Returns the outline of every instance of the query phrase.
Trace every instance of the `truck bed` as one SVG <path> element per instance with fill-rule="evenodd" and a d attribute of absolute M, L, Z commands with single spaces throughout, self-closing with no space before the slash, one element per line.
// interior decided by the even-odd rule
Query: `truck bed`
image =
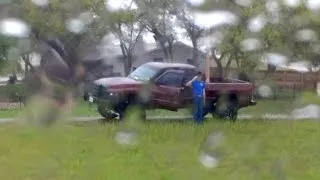
<path fill-rule="evenodd" d="M 224 80 L 217 78 L 210 78 L 209 83 L 207 83 L 206 90 L 209 91 L 238 91 L 236 92 L 243 91 L 251 91 L 253 90 L 253 86 L 252 84 L 248 82 L 235 79 L 222 79 Z"/>

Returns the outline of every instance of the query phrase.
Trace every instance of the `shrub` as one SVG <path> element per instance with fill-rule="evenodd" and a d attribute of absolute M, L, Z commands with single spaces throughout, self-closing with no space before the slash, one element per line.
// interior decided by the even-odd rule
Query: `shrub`
<path fill-rule="evenodd" d="M 4 101 L 18 102 L 24 99 L 27 95 L 27 90 L 25 85 L 23 84 L 7 84 L 9 85 L 0 86 L 0 98 L 3 102 Z"/>

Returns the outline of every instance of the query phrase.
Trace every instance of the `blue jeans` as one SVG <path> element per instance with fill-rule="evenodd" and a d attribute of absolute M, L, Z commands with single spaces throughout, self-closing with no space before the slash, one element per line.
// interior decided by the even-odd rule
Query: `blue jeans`
<path fill-rule="evenodd" d="M 193 119 L 195 122 L 195 123 L 199 124 L 203 123 L 204 118 L 203 115 L 204 101 L 203 97 L 199 96 L 194 96 L 193 99 Z"/>

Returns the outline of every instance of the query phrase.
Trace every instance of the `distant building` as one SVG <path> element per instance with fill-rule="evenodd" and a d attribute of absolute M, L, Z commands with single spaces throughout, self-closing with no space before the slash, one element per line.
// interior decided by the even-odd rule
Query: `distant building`
<path fill-rule="evenodd" d="M 137 67 L 147 62 L 169 62 L 166 60 L 162 49 L 155 44 L 147 44 L 140 40 L 137 44 L 134 53 L 133 67 Z M 193 64 L 192 60 L 193 54 L 193 47 L 178 41 L 173 44 L 173 61 L 171 62 L 184 63 Z M 124 76 L 125 73 L 124 68 L 122 55 L 120 47 L 115 47 L 113 51 L 119 53 L 112 57 L 108 57 L 104 60 L 106 64 L 113 65 L 113 71 Z M 199 56 L 198 60 L 199 70 L 204 71 L 205 65 L 205 53 L 199 50 Z"/>

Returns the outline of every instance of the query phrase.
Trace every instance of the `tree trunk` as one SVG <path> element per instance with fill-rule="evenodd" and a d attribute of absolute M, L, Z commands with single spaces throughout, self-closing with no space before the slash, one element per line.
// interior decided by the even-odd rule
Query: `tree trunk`
<path fill-rule="evenodd" d="M 167 49 L 168 51 L 168 55 L 171 63 L 172 62 L 174 61 L 173 56 L 173 44 L 171 43 L 170 42 Z"/>
<path fill-rule="evenodd" d="M 224 78 L 227 78 L 229 73 L 231 63 L 233 59 L 231 58 L 233 58 L 232 54 L 229 58 L 227 63 L 225 67 L 224 74 Z"/>
<path fill-rule="evenodd" d="M 167 48 L 166 45 L 167 41 L 169 43 L 166 36 L 165 36 L 159 32 L 157 28 L 153 28 L 151 32 L 155 35 L 153 36 L 156 42 L 159 43 L 164 54 L 165 59 L 169 59 L 169 53 Z"/>
<path fill-rule="evenodd" d="M 215 62 L 217 65 L 217 78 L 220 80 L 224 79 L 223 78 L 223 67 L 221 61 L 221 60 L 223 57 L 223 55 L 219 58 L 216 57 L 215 53 L 215 49 L 213 49 L 212 52 L 212 57 Z"/>
<path fill-rule="evenodd" d="M 164 54 L 165 59 L 169 59 L 169 54 L 167 49 L 165 45 L 165 43 L 161 42 L 159 42 L 162 50 Z"/>
<path fill-rule="evenodd" d="M 193 66 L 194 64 L 197 68 L 199 64 L 198 61 L 198 44 L 196 40 L 192 40 L 193 50 L 193 58 L 192 56 Z"/>
<path fill-rule="evenodd" d="M 127 77 L 130 73 L 132 68 L 132 63 L 133 57 L 131 53 L 128 53 L 127 58 L 126 56 L 127 60 L 127 66 L 125 72 L 127 73 L 125 73 Z"/>
<path fill-rule="evenodd" d="M 127 66 L 128 68 L 127 61 L 127 53 L 125 45 L 122 43 L 120 43 L 120 45 L 122 53 L 123 66 L 124 70 L 125 76 L 127 76 Z"/>

